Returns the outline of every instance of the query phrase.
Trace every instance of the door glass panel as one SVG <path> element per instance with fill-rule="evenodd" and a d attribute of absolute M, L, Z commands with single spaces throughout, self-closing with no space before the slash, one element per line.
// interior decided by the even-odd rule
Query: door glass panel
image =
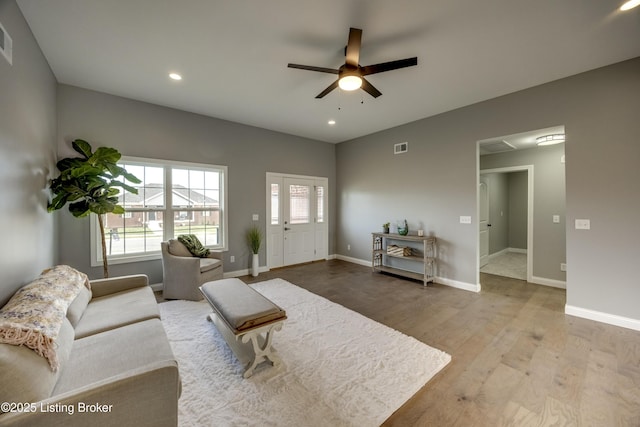
<path fill-rule="evenodd" d="M 279 184 L 272 183 L 271 186 L 271 225 L 279 225 Z"/>
<path fill-rule="evenodd" d="M 289 189 L 290 205 L 290 224 L 306 224 L 310 223 L 310 187 L 302 185 L 290 185 Z"/>
<path fill-rule="evenodd" d="M 318 186 L 317 189 L 317 223 L 323 223 L 324 221 L 324 189 L 322 186 Z"/>

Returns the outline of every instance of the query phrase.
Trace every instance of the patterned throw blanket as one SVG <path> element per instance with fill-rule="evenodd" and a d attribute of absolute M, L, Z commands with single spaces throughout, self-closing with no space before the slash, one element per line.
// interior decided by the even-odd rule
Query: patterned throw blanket
<path fill-rule="evenodd" d="M 66 265 L 60 265 L 44 271 L 37 279 L 17 291 L 5 306 L 0 309 L 0 343 L 16 345 L 24 345 L 46 359 L 54 372 L 59 368 L 59 364 L 56 352 L 56 340 L 67 312 L 68 307 L 80 292 L 83 286 L 90 288 L 88 277 L 84 274 Z"/>
<path fill-rule="evenodd" d="M 194 256 L 204 258 L 210 254 L 210 250 L 202 245 L 202 244 L 196 235 L 192 234 L 187 234 L 183 235 L 179 235 L 177 238 L 180 242 L 184 244 L 185 246 Z"/>

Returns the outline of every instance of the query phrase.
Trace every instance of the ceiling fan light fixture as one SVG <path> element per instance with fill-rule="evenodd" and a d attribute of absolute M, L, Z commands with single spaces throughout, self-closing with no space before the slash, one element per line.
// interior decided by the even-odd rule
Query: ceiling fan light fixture
<path fill-rule="evenodd" d="M 338 84 L 341 89 L 347 91 L 351 91 L 359 89 L 362 85 L 362 78 L 358 76 L 354 75 L 348 75 L 341 78 L 340 79 Z"/>
<path fill-rule="evenodd" d="M 565 134 L 553 134 L 549 135 L 546 135 L 536 138 L 536 142 L 538 146 L 543 146 L 552 145 L 560 143 L 565 142 Z"/>
<path fill-rule="evenodd" d="M 630 1 L 626 1 L 620 8 L 621 11 L 626 11 L 634 8 L 640 5 L 640 0 L 628 0 Z"/>

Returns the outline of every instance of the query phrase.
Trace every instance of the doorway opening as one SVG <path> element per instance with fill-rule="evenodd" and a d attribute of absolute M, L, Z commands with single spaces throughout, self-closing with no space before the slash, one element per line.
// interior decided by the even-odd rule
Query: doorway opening
<path fill-rule="evenodd" d="M 267 265 L 270 269 L 324 259 L 328 258 L 328 178 L 275 173 L 267 172 L 266 177 L 266 210 L 267 214 L 266 233 L 266 247 Z"/>
<path fill-rule="evenodd" d="M 564 152 L 565 126 L 559 125 L 551 127 L 478 141 L 477 146 L 478 173 L 477 177 L 478 235 L 478 257 L 477 280 L 480 285 L 480 271 L 491 259 L 490 255 L 512 254 L 522 256 L 526 250 L 526 282 L 562 288 L 566 287 L 565 157 Z M 512 181 L 521 183 L 515 193 L 520 202 L 518 221 L 508 217 L 514 212 L 506 212 L 511 201 L 508 197 L 502 201 L 502 210 L 499 206 L 491 207 L 493 193 L 502 187 L 507 193 Z M 501 234 L 496 228 L 497 221 L 504 221 L 505 216 L 511 225 L 520 224 L 520 233 L 513 239 L 508 234 L 514 230 L 503 229 Z M 496 244 L 496 238 L 503 238 L 502 243 Z M 523 201 L 526 196 L 526 214 Z M 522 224 L 526 215 L 526 227 Z M 495 245 L 489 245 L 493 239 Z M 485 197 L 488 205 L 484 204 Z"/>
<path fill-rule="evenodd" d="M 479 239 L 480 243 L 479 260 L 479 271 L 531 282 L 533 258 L 533 177 L 534 165 L 519 166 L 481 170 L 479 188 Z"/>

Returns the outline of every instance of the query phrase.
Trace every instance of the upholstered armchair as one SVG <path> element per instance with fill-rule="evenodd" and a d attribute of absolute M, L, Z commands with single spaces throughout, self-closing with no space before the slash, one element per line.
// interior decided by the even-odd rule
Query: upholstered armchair
<path fill-rule="evenodd" d="M 163 298 L 168 299 L 202 300 L 203 296 L 197 288 L 201 285 L 210 281 L 222 279 L 223 273 L 222 253 L 212 251 L 207 258 L 194 257 L 184 244 L 176 239 L 171 239 L 167 242 L 161 242 L 163 269 Z"/>

